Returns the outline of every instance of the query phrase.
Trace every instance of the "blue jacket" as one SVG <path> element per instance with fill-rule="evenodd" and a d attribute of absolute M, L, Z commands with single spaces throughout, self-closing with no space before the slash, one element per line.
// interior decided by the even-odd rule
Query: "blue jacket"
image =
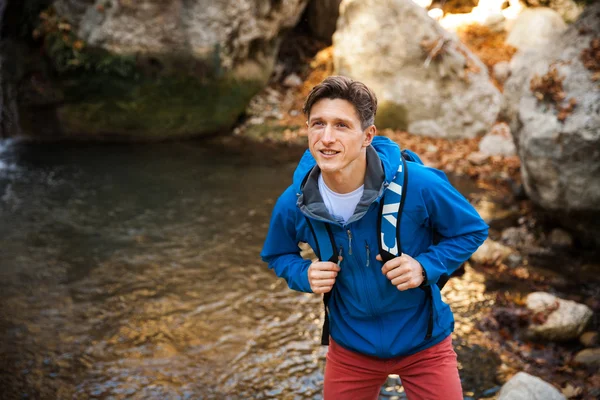
<path fill-rule="evenodd" d="M 330 334 L 334 341 L 347 349 L 367 355 L 386 358 L 412 354 L 438 343 L 453 331 L 454 321 L 450 307 L 442 301 L 437 283 L 440 276 L 454 272 L 486 240 L 488 227 L 470 204 L 449 182 L 443 172 L 414 162 L 408 162 L 408 184 L 400 228 L 402 251 L 419 261 L 425 270 L 432 293 L 432 298 L 421 288 L 400 291 L 381 273 L 382 263 L 375 259 L 378 252 L 377 227 L 379 203 L 385 189 L 398 169 L 401 160 L 400 147 L 386 137 L 376 137 L 367 149 L 367 172 L 365 176 L 364 193 L 353 215 L 344 226 L 336 221 L 328 214 L 318 190 L 317 179 L 320 171 L 309 151 L 305 153 L 294 174 L 293 182 L 278 199 L 273 211 L 269 230 L 261 255 L 278 276 L 284 278 L 292 290 L 311 292 L 307 271 L 311 261 L 300 258 L 298 242 L 306 242 L 317 248 L 305 217 L 330 222 L 337 247 L 342 246 L 343 258 L 329 304 Z M 433 301 L 434 321 L 432 337 L 425 341 L 431 307 L 429 301 Z M 442 237 L 438 244 L 433 244 L 433 231 Z"/>

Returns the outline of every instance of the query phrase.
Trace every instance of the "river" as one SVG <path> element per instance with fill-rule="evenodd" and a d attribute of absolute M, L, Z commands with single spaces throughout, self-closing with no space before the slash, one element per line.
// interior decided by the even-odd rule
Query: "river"
<path fill-rule="evenodd" d="M 0 145 L 0 389 L 4 399 L 38 399 L 105 398 L 116 399 L 320 399 L 326 349 L 319 344 L 322 317 L 320 296 L 293 292 L 261 262 L 259 255 L 274 202 L 290 181 L 294 166 L 290 161 L 271 162 L 287 150 L 273 150 L 272 158 L 248 149 L 242 153 L 194 142 L 142 145 L 60 144 L 23 144 L 4 140 Z M 466 396 L 497 390 L 495 375 L 501 360 L 489 350 L 466 339 L 482 309 L 493 304 L 494 294 L 485 291 L 484 278 L 470 269 L 464 277 L 453 281 L 444 292 L 458 319 L 455 339 Z M 381 398 L 402 398 L 402 390 L 392 378 L 382 390 Z"/>

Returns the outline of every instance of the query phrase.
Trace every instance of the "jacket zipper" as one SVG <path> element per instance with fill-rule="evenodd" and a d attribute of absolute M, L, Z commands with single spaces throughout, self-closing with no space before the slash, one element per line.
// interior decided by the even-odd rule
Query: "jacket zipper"
<path fill-rule="evenodd" d="M 366 267 L 369 267 L 370 265 L 370 251 L 369 246 L 367 241 L 365 241 L 366 251 L 366 256 L 367 258 L 366 263 Z"/>
<path fill-rule="evenodd" d="M 349 250 L 349 255 L 352 255 L 352 234 L 350 230 L 351 229 L 347 229 L 347 231 L 349 242 L 349 246 L 348 244 Z"/>
<path fill-rule="evenodd" d="M 383 325 L 381 319 L 375 312 L 375 306 L 371 303 L 371 299 L 375 298 L 371 292 L 371 288 L 364 269 L 359 267 L 363 264 L 357 256 L 352 256 L 356 264 L 359 268 L 361 274 L 363 278 L 365 289 L 368 295 L 367 300 L 368 305 L 370 309 L 372 317 L 376 319 L 378 327 L 379 339 L 379 344 L 383 343 Z M 352 249 L 351 244 L 352 234 L 349 228 L 347 230 L 349 241 L 349 254 L 352 254 Z M 384 350 L 380 346 L 376 346 L 379 354 L 385 354 Z M 368 243 L 365 241 L 367 248 L 368 250 Z"/>

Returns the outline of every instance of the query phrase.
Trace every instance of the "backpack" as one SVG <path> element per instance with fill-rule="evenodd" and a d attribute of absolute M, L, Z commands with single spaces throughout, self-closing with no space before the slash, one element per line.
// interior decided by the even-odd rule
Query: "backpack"
<path fill-rule="evenodd" d="M 402 254 L 400 236 L 400 224 L 408 183 L 408 173 L 407 162 L 423 164 L 418 155 L 409 150 L 401 150 L 401 163 L 393 180 L 385 190 L 382 200 L 380 204 L 377 228 L 380 233 L 378 237 L 379 253 L 382 257 L 384 263 Z M 337 263 L 338 259 L 337 247 L 331 229 L 330 224 L 319 221 L 312 221 L 306 217 L 310 231 L 315 240 L 316 246 L 315 252 L 319 259 Z M 321 345 L 329 345 L 329 317 L 328 304 L 333 290 L 324 294 L 323 301 L 325 312 L 325 317 L 322 330 Z M 430 312 L 427 332 L 425 337 L 426 341 L 431 338 L 433 327 L 433 317 L 434 311 L 432 290 L 430 286 L 422 285 L 419 287 L 428 294 L 430 305 Z M 442 275 L 436 284 L 441 289 L 449 279 L 449 275 Z M 438 242 L 440 237 L 434 230 L 433 237 L 434 244 Z"/>

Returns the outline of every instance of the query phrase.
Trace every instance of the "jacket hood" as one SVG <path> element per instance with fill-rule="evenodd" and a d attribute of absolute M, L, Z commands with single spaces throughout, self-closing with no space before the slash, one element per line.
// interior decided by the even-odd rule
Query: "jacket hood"
<path fill-rule="evenodd" d="M 401 162 L 401 151 L 399 145 L 387 137 L 375 136 L 370 147 L 375 150 L 381 162 L 385 177 L 385 183 L 392 181 L 395 174 L 398 169 Z M 300 193 L 302 184 L 308 174 L 316 164 L 316 162 L 308 148 L 303 155 L 293 175 L 293 186 L 297 194 Z"/>

